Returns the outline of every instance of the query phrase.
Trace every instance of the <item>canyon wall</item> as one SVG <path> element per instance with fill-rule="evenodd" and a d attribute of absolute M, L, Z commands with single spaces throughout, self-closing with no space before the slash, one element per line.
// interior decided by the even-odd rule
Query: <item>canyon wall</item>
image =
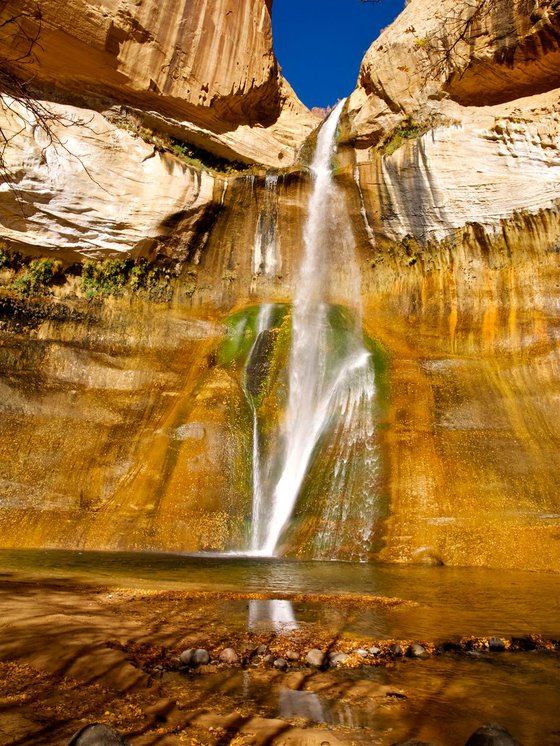
<path fill-rule="evenodd" d="M 252 413 L 244 391 L 246 354 L 255 340 L 255 309 L 265 301 L 290 309 L 311 182 L 305 165 L 314 142 L 303 144 L 315 124 L 282 79 L 271 51 L 270 5 L 261 1 L 161 5 L 46 2 L 37 64 L 40 100 L 55 114 L 53 143 L 37 121 L 8 97 L 0 127 L 14 136 L 5 154 L 12 186 L 0 189 L 0 239 L 26 255 L 58 257 L 68 271 L 44 293 L 27 296 L 11 285 L 24 270 L 9 266 L 0 269 L 2 453 L 1 545 L 192 551 L 246 547 L 251 513 Z M 353 546 L 352 510 L 322 505 L 320 485 L 310 482 L 282 544 L 289 556 L 478 565 L 554 571 L 559 566 L 560 338 L 558 326 L 560 227 L 560 130 L 559 1 L 464 0 L 460 3 L 414 0 L 369 49 L 343 117 L 335 173 L 356 244 L 364 309 L 363 325 L 376 353 L 379 472 L 375 477 L 370 546 Z M 129 283 L 114 294 L 101 287 L 93 297 L 71 264 L 105 256 L 163 261 L 172 274 L 163 298 L 152 299 Z M 274 380 L 275 397 L 262 404 L 269 427 L 281 420 L 290 311 L 266 340 L 263 368 Z M 347 268 L 336 264 L 336 239 L 333 235 L 333 305 L 339 302 L 336 289 L 349 283 Z M 177 142 L 201 149 L 183 158 Z M 7 55 L 17 40 L 10 39 L 0 50 Z"/>

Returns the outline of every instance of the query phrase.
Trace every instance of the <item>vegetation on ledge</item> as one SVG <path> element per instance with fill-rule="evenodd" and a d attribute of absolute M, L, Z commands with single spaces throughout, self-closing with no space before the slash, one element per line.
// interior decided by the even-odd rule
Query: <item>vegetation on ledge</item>
<path fill-rule="evenodd" d="M 423 124 L 418 122 L 409 115 L 390 133 L 380 147 L 382 154 L 387 155 L 392 155 L 395 151 L 401 147 L 406 140 L 415 139 L 419 137 L 429 130 L 432 127 L 426 123 Z"/>
<path fill-rule="evenodd" d="M 60 296 L 71 295 L 89 300 L 113 297 L 137 296 L 149 301 L 164 303 L 170 301 L 181 267 L 162 256 L 155 260 L 106 258 L 101 260 L 89 259 L 65 267 L 59 260 L 45 257 L 30 259 L 10 250 L 0 241 L 0 287 L 22 300 L 52 296 L 58 287 Z M 187 295 L 192 295 L 196 289 L 196 269 L 186 269 Z"/>
<path fill-rule="evenodd" d="M 146 126 L 136 117 L 128 113 L 126 116 L 110 117 L 113 124 L 148 143 L 161 152 L 168 152 L 178 157 L 188 165 L 201 170 L 206 170 L 219 175 L 231 175 L 249 172 L 255 168 L 251 165 L 238 161 L 233 161 L 216 155 L 204 149 L 182 140 L 157 131 Z"/>

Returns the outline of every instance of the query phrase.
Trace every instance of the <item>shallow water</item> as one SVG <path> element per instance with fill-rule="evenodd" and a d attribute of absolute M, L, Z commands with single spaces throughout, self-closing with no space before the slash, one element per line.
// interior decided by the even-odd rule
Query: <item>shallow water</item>
<path fill-rule="evenodd" d="M 512 655 L 483 655 L 474 659 L 453 655 L 446 655 L 425 661 L 402 661 L 394 667 L 323 673 L 291 674 L 257 671 L 229 671 L 203 677 L 167 675 L 167 684 L 178 689 L 188 687 L 196 699 L 218 709 L 249 710 L 264 717 L 281 718 L 295 724 L 320 724 L 337 729 L 351 730 L 354 744 L 378 744 L 385 746 L 410 739 L 421 739 L 440 746 L 463 746 L 471 733 L 484 723 L 493 721 L 504 724 L 523 746 L 553 746 L 560 743 L 560 668 L 557 654 L 540 653 Z"/>
<path fill-rule="evenodd" d="M 241 597 L 213 596 L 199 602 L 201 618 L 227 626 L 227 635 L 265 631 L 290 634 L 299 628 L 310 633 L 310 640 L 320 630 L 345 638 L 440 640 L 467 635 L 511 635 L 538 634 L 555 639 L 560 639 L 560 575 L 496 571 L 484 569 L 286 561 L 251 558 L 43 550 L 0 551 L 0 579 L 33 579 L 40 589 L 41 581 L 59 582 L 72 592 L 72 581 L 117 589 L 233 592 Z M 165 695 L 186 701 L 189 709 L 275 718 L 300 727 L 324 728 L 326 744 L 331 732 L 338 743 L 387 746 L 414 738 L 442 746 L 463 746 L 470 734 L 485 722 L 496 721 L 505 725 L 524 746 L 552 746 L 560 744 L 560 655 L 556 650 L 521 653 L 445 654 L 424 660 L 400 659 L 386 666 L 317 671 L 296 664 L 286 673 L 260 668 L 218 670 L 204 675 L 165 673 L 161 682 Z M 379 606 L 373 597 L 395 597 L 411 603 L 388 607 Z M 343 603 L 370 595 L 372 604 Z M 243 598 L 243 594 L 267 593 L 264 599 Z M 300 598 L 320 594 L 328 600 Z M 119 593 L 101 594 L 118 601 Z"/>
<path fill-rule="evenodd" d="M 98 584 L 136 588 L 261 593 L 278 594 L 284 602 L 292 594 L 331 594 L 343 598 L 368 595 L 400 598 L 415 604 L 386 608 L 374 605 L 350 612 L 340 605 L 299 601 L 292 603 L 288 613 L 285 605 L 272 603 L 253 610 L 263 630 L 267 625 L 267 612 L 270 629 L 277 629 L 277 615 L 292 614 L 296 624 L 318 623 L 327 628 L 344 629 L 347 633 L 382 638 L 446 639 L 463 635 L 520 635 L 534 633 L 553 638 L 560 636 L 560 574 L 542 574 L 471 568 L 426 567 L 330 562 L 297 562 L 256 558 L 197 556 L 170 554 L 90 552 L 49 550 L 0 550 L 0 572 L 55 578 L 70 578 Z M 250 625 L 246 602 L 223 601 L 224 607 L 228 607 L 232 626 Z"/>

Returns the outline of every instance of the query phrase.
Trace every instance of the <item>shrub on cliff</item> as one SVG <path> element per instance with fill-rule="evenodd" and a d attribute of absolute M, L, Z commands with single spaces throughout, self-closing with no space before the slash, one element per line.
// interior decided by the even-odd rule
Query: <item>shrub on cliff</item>
<path fill-rule="evenodd" d="M 60 261 L 49 258 L 42 258 L 31 261 L 27 269 L 17 275 L 12 284 L 13 289 L 21 296 L 30 295 L 41 295 L 50 293 L 50 288 L 55 280 L 61 273 L 62 269 L 62 265 Z"/>

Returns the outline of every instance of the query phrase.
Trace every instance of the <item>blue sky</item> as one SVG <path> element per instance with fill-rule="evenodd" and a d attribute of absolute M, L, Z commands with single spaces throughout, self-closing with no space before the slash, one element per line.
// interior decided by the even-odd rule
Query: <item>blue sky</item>
<path fill-rule="evenodd" d="M 339 99 L 350 94 L 355 86 L 361 61 L 370 44 L 377 38 L 381 29 L 390 24 L 405 6 L 405 0 L 381 0 L 377 3 L 364 3 L 359 0 L 273 0 L 273 31 L 275 52 L 285 75 L 301 100 L 309 107 L 333 105 Z"/>

